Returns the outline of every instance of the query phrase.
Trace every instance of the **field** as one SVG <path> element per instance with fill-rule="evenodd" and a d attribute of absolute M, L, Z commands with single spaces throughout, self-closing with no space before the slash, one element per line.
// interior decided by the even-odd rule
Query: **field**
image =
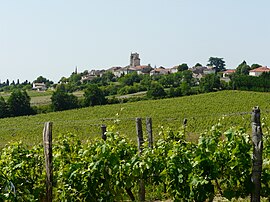
<path fill-rule="evenodd" d="M 117 131 L 127 136 L 133 140 L 136 140 L 135 121 L 135 117 L 152 117 L 153 121 L 153 126 L 154 138 L 158 140 L 158 135 L 159 131 L 169 128 L 177 130 L 182 128 L 183 119 L 188 118 L 186 130 L 187 134 L 190 139 L 196 139 L 197 135 L 215 124 L 219 122 L 227 129 L 234 126 L 239 126 L 250 129 L 250 113 L 253 106 L 260 106 L 263 120 L 269 126 L 269 121 L 267 120 L 270 101 L 270 93 L 234 91 L 223 91 L 218 92 L 168 99 L 144 101 L 112 105 L 98 106 L 73 110 L 43 114 L 32 116 L 21 117 L 1 119 L 0 126 L 0 147 L 3 147 L 7 142 L 20 140 L 29 145 L 42 142 L 42 133 L 44 122 L 50 121 L 53 122 L 53 133 L 54 137 L 61 133 L 65 133 L 69 132 L 78 134 L 82 140 L 100 136 L 100 125 L 105 124 L 112 130 Z"/>

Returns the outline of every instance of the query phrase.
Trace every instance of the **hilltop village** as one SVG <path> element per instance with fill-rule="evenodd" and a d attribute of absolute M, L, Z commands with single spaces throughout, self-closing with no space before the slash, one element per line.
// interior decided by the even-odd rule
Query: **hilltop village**
<path fill-rule="evenodd" d="M 158 67 L 152 67 L 151 64 L 141 65 L 141 60 L 138 53 L 134 52 L 136 53 L 131 53 L 130 58 L 130 64 L 124 67 L 118 66 L 112 67 L 106 70 L 102 69 L 103 70 L 90 70 L 85 72 L 81 79 L 81 82 L 90 81 L 97 77 L 101 77 L 105 72 L 111 72 L 114 76 L 118 78 L 125 75 L 136 72 L 139 75 L 145 75 L 156 76 L 165 75 L 181 71 L 181 65 L 176 65 L 170 68 L 166 68 L 162 66 Z M 218 72 L 217 68 L 213 65 L 209 64 L 209 65 L 204 66 L 198 63 L 194 66 L 190 68 L 183 62 L 182 67 L 184 64 L 184 70 L 190 70 L 192 73 L 192 77 L 196 79 L 202 79 L 205 75 L 210 74 L 214 74 Z M 255 69 L 250 69 L 248 72 L 250 76 L 260 76 L 262 73 L 270 71 L 270 68 L 257 65 Z M 221 80 L 230 81 L 229 76 L 236 72 L 236 69 L 225 69 L 225 64 L 223 70 L 224 71 L 220 71 L 221 75 Z M 215 58 L 220 60 L 223 58 Z M 77 70 L 74 71 L 77 72 Z"/>

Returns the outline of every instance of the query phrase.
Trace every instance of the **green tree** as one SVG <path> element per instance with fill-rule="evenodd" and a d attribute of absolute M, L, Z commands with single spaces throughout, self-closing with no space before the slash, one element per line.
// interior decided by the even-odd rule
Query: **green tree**
<path fill-rule="evenodd" d="M 147 92 L 147 97 L 152 98 L 162 98 L 166 96 L 166 93 L 164 89 L 161 85 L 162 84 L 156 83 L 158 82 L 154 82 L 154 84 L 153 82 Z"/>
<path fill-rule="evenodd" d="M 2 96 L 0 98 L 0 118 L 4 118 L 9 116 L 9 112 L 7 103 L 6 102 Z"/>
<path fill-rule="evenodd" d="M 216 74 L 210 74 L 206 75 L 203 79 L 202 77 L 200 84 L 200 87 L 203 92 L 209 92 L 214 91 L 220 88 L 221 85 L 219 76 Z"/>
<path fill-rule="evenodd" d="M 213 66 L 215 68 L 216 72 L 219 72 L 225 70 L 225 60 L 224 62 L 223 58 L 214 57 L 210 57 L 208 61 L 210 63 L 207 65 Z"/>
<path fill-rule="evenodd" d="M 185 81 L 183 81 L 180 85 L 180 87 L 182 95 L 189 95 L 191 90 L 191 88 L 189 84 Z"/>
<path fill-rule="evenodd" d="M 250 66 L 248 65 L 247 64 L 245 60 L 240 64 L 239 64 L 237 68 L 236 69 L 236 74 L 241 74 L 248 75 L 249 74 Z"/>
<path fill-rule="evenodd" d="M 101 105 L 106 104 L 106 99 L 104 94 L 102 90 L 96 85 L 89 85 L 85 91 L 84 94 L 84 105 L 87 106 Z"/>
<path fill-rule="evenodd" d="M 188 70 L 186 70 L 182 72 L 182 80 L 186 82 L 190 85 L 192 85 L 193 75 L 192 71 Z"/>
<path fill-rule="evenodd" d="M 7 103 L 11 116 L 17 116 L 30 115 L 34 114 L 34 110 L 31 108 L 30 103 L 30 98 L 26 92 L 27 91 L 22 91 L 17 89 L 13 91 L 7 101 Z"/>
<path fill-rule="evenodd" d="M 186 63 L 182 63 L 184 64 L 179 65 L 177 69 L 179 70 L 177 71 L 181 71 L 188 70 L 188 65 Z"/>
<path fill-rule="evenodd" d="M 143 79 L 135 72 L 131 72 L 133 73 L 130 73 L 120 78 L 119 81 L 122 85 L 128 85 L 130 86 L 134 84 L 134 83 L 138 83 Z"/>
<path fill-rule="evenodd" d="M 200 63 L 196 63 L 195 66 L 196 67 L 201 67 L 202 65 Z"/>
<path fill-rule="evenodd" d="M 250 68 L 251 70 L 254 69 L 261 67 L 263 65 L 257 64 L 252 64 Z"/>
<path fill-rule="evenodd" d="M 72 94 L 70 94 L 65 91 L 65 87 L 64 85 L 60 85 L 52 95 L 51 99 L 52 101 L 52 107 L 53 111 L 60 111 L 77 108 L 79 107 L 78 98 Z"/>

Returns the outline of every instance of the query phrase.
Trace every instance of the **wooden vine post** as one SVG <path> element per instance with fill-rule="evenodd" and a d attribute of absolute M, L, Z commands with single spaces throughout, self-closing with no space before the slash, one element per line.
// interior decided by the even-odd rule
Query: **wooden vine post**
<path fill-rule="evenodd" d="M 152 118 L 148 117 L 147 119 L 146 117 L 146 129 L 148 136 L 149 149 L 150 148 L 154 149 L 153 148 L 153 141 L 152 126 Z"/>
<path fill-rule="evenodd" d="M 138 146 L 139 156 L 142 153 L 143 149 L 143 145 L 144 141 L 143 138 L 142 123 L 142 119 L 140 118 L 136 118 L 136 129 L 138 141 Z M 145 189 L 144 180 L 142 179 L 140 179 L 139 197 L 140 202 L 141 201 L 145 201 Z"/>
<path fill-rule="evenodd" d="M 106 141 L 107 138 L 106 133 L 106 125 L 101 125 L 102 139 Z"/>
<path fill-rule="evenodd" d="M 253 149 L 252 168 L 252 175 L 251 179 L 252 185 L 251 202 L 259 202 L 260 200 L 261 181 L 262 163 L 262 154 L 263 148 L 262 131 L 260 119 L 260 111 L 259 107 L 254 107 L 252 111 L 252 137 Z"/>
<path fill-rule="evenodd" d="M 46 202 L 52 202 L 52 197 L 53 179 L 53 175 L 52 152 L 52 122 L 46 122 L 44 126 L 43 133 L 43 141 L 45 158 L 46 172 Z"/>

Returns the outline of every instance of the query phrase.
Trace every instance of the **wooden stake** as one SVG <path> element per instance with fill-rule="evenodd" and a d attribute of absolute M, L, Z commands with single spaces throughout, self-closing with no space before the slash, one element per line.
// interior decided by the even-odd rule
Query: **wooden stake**
<path fill-rule="evenodd" d="M 262 131 L 260 119 L 260 111 L 259 107 L 254 107 L 252 111 L 252 140 L 253 146 L 252 171 L 252 175 L 251 179 L 252 185 L 251 202 L 259 202 L 260 200 L 261 181 L 262 163 L 262 154 L 263 148 Z"/>
<path fill-rule="evenodd" d="M 152 126 L 152 119 L 149 117 L 147 117 L 146 120 L 146 129 L 148 136 L 149 149 L 150 148 L 154 149 L 153 148 L 153 141 Z"/>
<path fill-rule="evenodd" d="M 102 135 L 102 139 L 105 140 L 107 139 L 106 132 L 106 125 L 102 125 L 101 128 Z"/>
<path fill-rule="evenodd" d="M 144 141 L 143 138 L 142 123 L 142 119 L 140 118 L 136 118 L 136 129 L 138 140 L 138 146 L 139 156 L 142 153 L 143 149 L 143 145 Z M 140 202 L 141 201 L 145 201 L 145 187 L 144 180 L 142 179 L 140 179 L 139 197 Z"/>
<path fill-rule="evenodd" d="M 46 172 L 46 202 L 52 202 L 52 192 L 53 184 L 52 186 L 53 178 L 53 170 L 52 157 L 53 159 L 52 152 L 52 122 L 46 122 L 44 126 L 43 135 L 43 141 L 45 158 Z"/>

